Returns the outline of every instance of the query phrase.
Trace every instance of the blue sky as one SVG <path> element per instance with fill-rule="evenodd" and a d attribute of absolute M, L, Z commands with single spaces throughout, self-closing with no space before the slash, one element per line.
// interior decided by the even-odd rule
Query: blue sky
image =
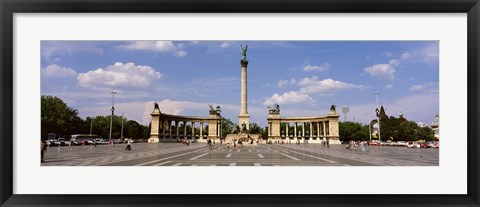
<path fill-rule="evenodd" d="M 116 114 L 125 116 L 145 125 L 149 123 L 154 101 L 158 101 L 162 112 L 170 114 L 208 116 L 208 104 L 221 106 L 224 116 L 235 122 L 240 111 L 240 64 L 241 54 L 240 45 L 248 45 L 248 110 L 252 121 L 265 126 L 268 112 L 267 105 L 280 104 L 281 116 L 314 116 L 327 114 L 331 104 L 336 105 L 342 121 L 346 118 L 340 113 L 342 108 L 350 107 L 346 120 L 366 123 L 369 115 L 373 118 L 375 107 L 375 92 L 379 92 L 378 103 L 384 106 L 388 115 L 398 116 L 401 111 L 407 119 L 431 123 L 433 118 L 439 111 L 439 54 L 438 41 L 230 41 L 41 41 L 41 94 L 60 97 L 71 107 L 77 109 L 81 117 L 109 114 L 112 102 L 111 90 L 118 92 L 115 96 Z"/>

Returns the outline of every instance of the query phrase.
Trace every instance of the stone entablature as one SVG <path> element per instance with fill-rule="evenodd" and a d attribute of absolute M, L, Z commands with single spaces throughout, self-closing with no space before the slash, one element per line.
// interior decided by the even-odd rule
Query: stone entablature
<path fill-rule="evenodd" d="M 279 113 L 270 113 L 268 117 L 268 139 L 280 139 L 286 142 L 297 142 L 320 143 L 328 140 L 330 144 L 340 144 L 339 137 L 339 127 L 338 123 L 339 115 L 334 111 L 330 111 L 329 115 L 317 116 L 291 117 L 281 117 Z M 293 124 L 293 131 L 289 131 L 291 124 Z M 281 126 L 283 122 L 285 125 L 283 130 Z M 308 130 L 304 129 L 308 126 Z"/>
<path fill-rule="evenodd" d="M 154 108 L 151 114 L 152 119 L 151 124 L 151 132 L 150 137 L 148 141 L 149 143 L 162 142 L 177 142 L 181 139 L 188 139 L 195 142 L 207 142 L 207 139 L 212 139 L 214 140 L 220 138 L 220 125 L 221 117 L 219 113 L 210 113 L 209 117 L 193 116 L 186 116 L 166 114 L 161 112 L 159 108 L 157 103 L 155 103 Z M 204 123 L 208 124 L 208 132 L 204 134 L 204 130 L 205 126 Z M 183 133 L 181 134 L 179 133 L 181 129 L 180 129 L 179 125 L 183 122 Z M 187 125 L 191 125 L 191 131 L 187 132 Z M 198 129 L 196 134 L 196 126 Z M 199 125 L 195 124 L 199 122 Z"/>

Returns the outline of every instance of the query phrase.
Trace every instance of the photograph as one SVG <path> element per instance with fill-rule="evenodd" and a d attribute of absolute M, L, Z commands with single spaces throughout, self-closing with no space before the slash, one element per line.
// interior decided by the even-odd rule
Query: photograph
<path fill-rule="evenodd" d="M 324 41 L 290 40 L 286 41 L 238 40 L 41 40 L 40 45 L 40 84 L 41 106 L 40 167 L 63 166 L 143 166 L 164 168 L 189 166 L 216 167 L 293 167 L 396 166 L 426 166 L 439 167 L 440 157 L 439 40 L 392 40 Z"/>

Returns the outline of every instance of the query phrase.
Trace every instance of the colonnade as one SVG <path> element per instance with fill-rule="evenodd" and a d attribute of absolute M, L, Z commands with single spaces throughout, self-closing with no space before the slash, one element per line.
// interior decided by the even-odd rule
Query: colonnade
<path fill-rule="evenodd" d="M 181 139 L 189 139 L 194 142 L 207 142 L 207 139 L 212 139 L 214 140 L 220 138 L 221 130 L 220 122 L 221 118 L 219 114 L 211 114 L 207 117 L 189 116 L 184 116 L 165 114 L 160 112 L 158 105 L 155 105 L 153 112 L 151 114 L 152 117 L 151 128 L 149 143 L 160 142 L 177 142 Z M 208 132 L 203 130 L 208 126 Z M 190 130 L 186 130 L 188 125 L 190 126 Z"/>
<path fill-rule="evenodd" d="M 290 131 L 290 123 L 292 122 L 286 121 L 280 121 L 280 126 L 285 125 L 282 128 L 281 126 L 279 135 L 283 139 L 287 138 L 292 139 L 314 139 L 312 140 L 321 139 L 326 140 L 327 137 L 330 136 L 329 125 L 329 121 L 320 121 L 298 122 L 293 122 L 293 129 L 294 130 Z M 268 136 L 271 137 L 275 134 L 273 131 L 274 127 L 272 122 L 269 122 Z M 306 129 L 308 124 L 308 129 Z"/>
<path fill-rule="evenodd" d="M 281 117 L 279 111 L 270 111 L 268 119 L 268 139 L 279 139 L 297 142 L 298 141 L 304 141 L 308 143 L 320 143 L 323 141 L 327 141 L 331 144 L 340 144 L 339 137 L 339 128 L 338 121 L 339 115 L 335 111 L 331 111 L 328 115 L 320 116 L 296 117 Z M 291 124 L 294 126 L 292 130 Z"/>

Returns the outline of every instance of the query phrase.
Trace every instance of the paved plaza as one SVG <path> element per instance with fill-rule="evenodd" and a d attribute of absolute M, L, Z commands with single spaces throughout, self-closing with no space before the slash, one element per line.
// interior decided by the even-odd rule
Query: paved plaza
<path fill-rule="evenodd" d="M 401 147 L 381 146 L 383 147 L 367 146 L 363 152 L 360 146 L 357 150 L 350 151 L 345 149 L 345 145 L 332 145 L 328 148 L 320 144 L 304 144 L 300 145 L 290 144 L 263 144 L 246 146 L 234 148 L 225 144 L 215 144 L 210 151 L 206 143 L 193 143 L 188 146 L 177 143 L 156 143 L 152 144 L 142 143 L 133 143 L 131 151 L 126 151 L 124 143 L 111 146 L 103 145 L 95 146 L 74 146 L 71 150 L 67 147 L 49 147 L 45 155 L 45 161 L 41 166 L 439 166 L 439 149 L 416 149 Z"/>

